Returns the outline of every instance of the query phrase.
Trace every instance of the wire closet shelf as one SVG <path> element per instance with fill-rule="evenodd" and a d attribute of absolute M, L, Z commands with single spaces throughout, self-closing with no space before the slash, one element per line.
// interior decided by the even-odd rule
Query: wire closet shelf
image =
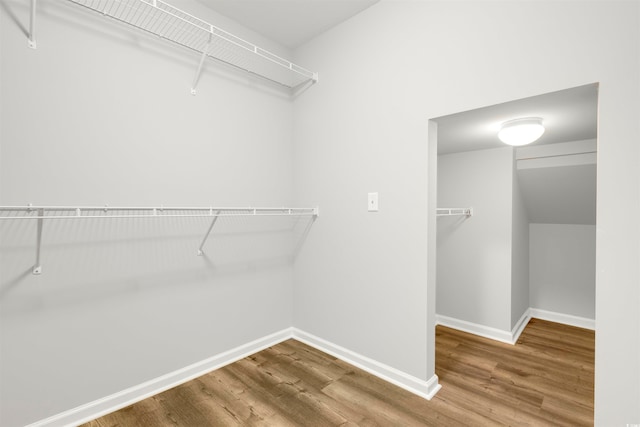
<path fill-rule="evenodd" d="M 204 247 L 217 221 L 221 217 L 273 216 L 310 217 L 312 223 L 318 217 L 319 211 L 318 207 L 310 208 L 276 207 L 182 207 L 116 207 L 104 206 L 100 207 L 92 206 L 28 206 L 0 206 L 0 220 L 37 220 L 36 243 L 36 255 L 32 274 L 39 276 L 42 272 L 40 258 L 42 243 L 42 234 L 45 220 L 111 219 L 122 218 L 166 218 L 189 217 L 209 217 L 211 221 L 198 249 L 197 255 L 204 256 Z"/>
<path fill-rule="evenodd" d="M 436 213 L 436 217 L 451 216 L 462 216 L 471 217 L 473 214 L 473 208 L 437 208 Z"/>
<path fill-rule="evenodd" d="M 117 218 L 150 218 L 173 217 L 226 217 L 249 216 L 318 216 L 318 208 L 268 207 L 166 207 L 162 206 L 152 207 L 70 206 L 38 206 L 28 205 L 26 206 L 0 206 L 0 220 L 59 219 Z"/>
<path fill-rule="evenodd" d="M 295 88 L 309 82 L 314 83 L 319 79 L 317 73 L 310 71 L 196 17 L 160 0 L 68 0 L 71 2 L 172 42 L 200 53 L 201 58 L 191 91 L 195 94 L 195 86 L 198 80 L 205 57 L 208 57 L 289 88 Z"/>

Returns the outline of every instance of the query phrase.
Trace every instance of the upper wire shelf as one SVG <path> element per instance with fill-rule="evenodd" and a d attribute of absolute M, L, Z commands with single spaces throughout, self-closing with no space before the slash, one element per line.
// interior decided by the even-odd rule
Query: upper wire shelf
<path fill-rule="evenodd" d="M 192 88 L 194 94 L 204 58 L 208 57 L 289 88 L 295 88 L 309 82 L 314 83 L 318 80 L 318 74 L 293 63 L 173 6 L 161 0 L 68 0 L 77 4 L 177 44 L 198 52 L 202 55 Z"/>

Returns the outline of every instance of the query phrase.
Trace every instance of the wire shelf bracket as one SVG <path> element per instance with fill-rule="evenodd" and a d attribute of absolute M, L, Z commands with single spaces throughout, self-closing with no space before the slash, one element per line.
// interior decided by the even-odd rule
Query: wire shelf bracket
<path fill-rule="evenodd" d="M 44 210 L 38 210 L 38 216 L 39 216 L 37 224 L 36 249 L 36 258 L 34 266 L 32 270 L 32 274 L 36 275 L 40 275 L 42 273 L 42 269 L 40 260 L 41 248 L 42 235 L 43 223 Z"/>
<path fill-rule="evenodd" d="M 215 216 L 211 222 L 211 223 L 198 249 L 197 255 L 200 256 L 204 255 L 203 248 L 213 228 L 219 217 L 219 215 L 221 211 L 217 211 Z"/>
<path fill-rule="evenodd" d="M 191 93 L 192 95 L 196 95 L 196 87 L 200 77 L 204 63 L 207 57 L 207 51 L 209 47 L 211 44 L 211 36 L 210 34 L 209 41 L 207 44 L 207 48 L 202 52 L 201 56 L 192 85 L 191 89 Z"/>
<path fill-rule="evenodd" d="M 451 216 L 464 216 L 469 217 L 473 216 L 473 208 L 437 208 L 436 213 L 436 217 Z"/>
<path fill-rule="evenodd" d="M 33 49 L 36 49 L 37 45 L 36 44 L 35 34 L 36 12 L 37 4 L 37 0 L 31 0 L 30 18 L 30 22 L 28 38 L 28 46 Z"/>
<path fill-rule="evenodd" d="M 191 94 L 196 95 L 196 86 L 201 75 L 204 63 L 207 57 L 234 68 L 293 90 L 304 87 L 306 83 L 315 84 L 318 80 L 318 74 L 295 64 L 281 57 L 160 0 L 67 0 L 72 3 L 86 8 L 90 10 L 199 53 L 200 58 L 191 88 Z M 31 0 L 31 23 L 28 37 L 30 47 L 36 48 L 35 35 L 36 0 Z"/>
<path fill-rule="evenodd" d="M 28 206 L 0 206 L 0 220 L 37 220 L 36 245 L 36 254 L 32 274 L 37 275 L 42 274 L 41 257 L 41 246 L 44 220 L 110 219 L 127 218 L 149 218 L 208 217 L 213 219 L 196 253 L 200 256 L 204 255 L 203 249 L 219 217 L 272 216 L 311 217 L 314 221 L 319 215 L 319 208 L 297 208 L 283 207 L 279 208 L 267 207 L 258 208 L 250 207 L 115 207 L 105 206 L 101 207 L 91 206 Z"/>

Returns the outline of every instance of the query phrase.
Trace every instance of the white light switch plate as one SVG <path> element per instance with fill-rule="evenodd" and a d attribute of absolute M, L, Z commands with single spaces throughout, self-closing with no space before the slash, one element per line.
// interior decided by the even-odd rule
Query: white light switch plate
<path fill-rule="evenodd" d="M 374 193 L 368 193 L 368 211 L 371 212 L 377 212 L 378 210 L 378 193 L 376 192 Z"/>

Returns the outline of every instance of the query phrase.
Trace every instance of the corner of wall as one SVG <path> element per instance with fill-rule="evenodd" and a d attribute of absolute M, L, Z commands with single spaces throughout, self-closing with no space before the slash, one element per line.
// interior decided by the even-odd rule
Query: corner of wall
<path fill-rule="evenodd" d="M 258 339 L 185 367 L 113 394 L 52 416 L 28 425 L 27 427 L 48 427 L 77 425 L 85 423 L 155 395 L 201 376 L 260 351 L 291 338 L 293 334 L 293 328 L 288 328 Z"/>
<path fill-rule="evenodd" d="M 293 338 L 297 340 L 336 357 L 369 373 L 428 400 L 432 399 L 441 387 L 438 381 L 438 377 L 434 374 L 426 381 L 408 374 L 397 369 L 379 362 L 313 335 L 295 328 L 293 330 Z"/>
<path fill-rule="evenodd" d="M 526 310 L 510 331 L 503 330 L 462 320 L 440 315 L 437 315 L 437 324 L 493 340 L 509 344 L 514 345 L 531 318 L 528 310 Z"/>

